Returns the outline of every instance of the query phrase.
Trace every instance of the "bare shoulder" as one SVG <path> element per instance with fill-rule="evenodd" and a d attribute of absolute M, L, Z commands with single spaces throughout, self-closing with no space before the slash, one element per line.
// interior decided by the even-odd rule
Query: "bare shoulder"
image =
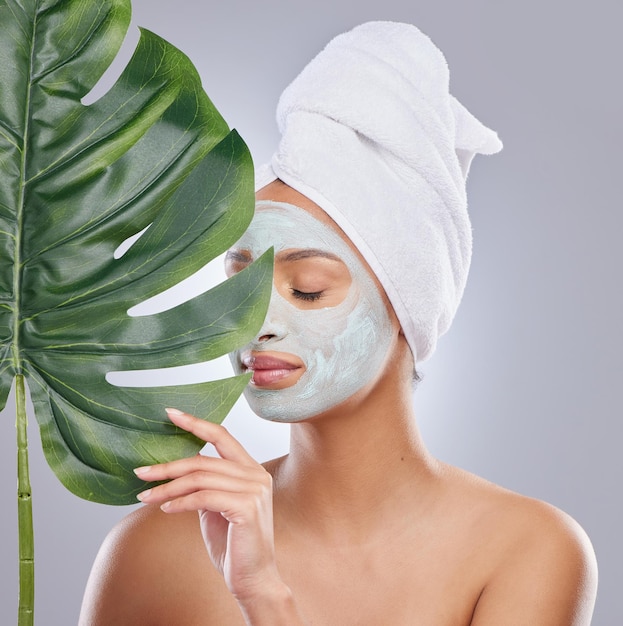
<path fill-rule="evenodd" d="M 478 518 L 483 537 L 488 538 L 485 552 L 487 576 L 473 616 L 472 626 L 484 626 L 503 623 L 508 626 L 588 626 L 591 621 L 597 586 L 597 563 L 591 542 L 583 528 L 569 515 L 551 504 L 515 493 L 469 474 L 457 474 L 457 479 L 479 504 L 484 515 Z"/>
<path fill-rule="evenodd" d="M 222 579 L 212 565 L 202 540 L 197 515 L 192 513 L 167 515 L 158 508 L 146 505 L 132 512 L 114 527 L 105 539 L 95 560 L 86 588 L 80 619 L 80 626 L 95 626 L 114 623 L 120 626 L 140 623 L 146 626 L 178 622 L 180 607 L 198 608 L 195 604 L 209 603 L 213 595 L 224 597 Z M 201 615 L 201 611 L 195 611 L 195 615 Z"/>

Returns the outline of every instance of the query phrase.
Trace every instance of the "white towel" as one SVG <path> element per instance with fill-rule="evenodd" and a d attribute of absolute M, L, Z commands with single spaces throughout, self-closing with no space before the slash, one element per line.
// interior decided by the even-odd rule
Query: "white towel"
<path fill-rule="evenodd" d="M 412 25 L 392 22 L 368 22 L 332 40 L 283 92 L 277 106 L 277 119 L 282 138 L 271 162 L 258 169 L 256 184 L 258 189 L 277 177 L 318 204 L 341 227 L 362 254 L 382 284 L 398 316 L 417 363 L 431 356 L 439 336 L 449 328 L 463 293 L 471 258 L 472 238 L 464 184 L 474 153 L 493 154 L 503 146 L 495 133 L 481 124 L 449 92 L 449 72 L 444 56 L 431 40 Z"/>

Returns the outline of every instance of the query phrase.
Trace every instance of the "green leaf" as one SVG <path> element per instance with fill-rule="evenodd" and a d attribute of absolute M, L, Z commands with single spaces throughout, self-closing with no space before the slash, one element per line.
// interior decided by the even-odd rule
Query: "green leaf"
<path fill-rule="evenodd" d="M 0 0 L 0 409 L 4 406 L 14 376 L 23 373 L 29 386 L 47 460 L 63 484 L 82 498 L 113 504 L 131 503 L 145 484 L 132 473 L 133 467 L 195 454 L 204 443 L 171 425 L 162 407 L 173 406 L 218 423 L 224 418 L 248 381 L 246 377 L 158 388 L 115 387 L 106 381 L 107 372 L 172 367 L 206 361 L 231 351 L 254 336 L 263 319 L 270 295 L 272 260 L 269 254 L 239 274 L 202 295 L 165 312 L 139 317 L 128 316 L 128 309 L 187 278 L 234 243 L 248 225 L 253 213 L 253 176 L 251 159 L 241 137 L 229 128 L 204 92 L 197 72 L 184 54 L 153 33 L 142 30 L 137 50 L 113 88 L 89 107 L 81 103 L 117 54 L 130 22 L 130 0 Z M 118 260 L 113 255 L 124 240 L 147 229 Z"/>

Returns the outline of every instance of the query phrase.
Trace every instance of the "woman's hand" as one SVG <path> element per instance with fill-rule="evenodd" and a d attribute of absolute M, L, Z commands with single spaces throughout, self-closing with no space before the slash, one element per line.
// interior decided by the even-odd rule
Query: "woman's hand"
<path fill-rule="evenodd" d="M 142 502 L 160 504 L 161 509 L 168 513 L 195 510 L 199 512 L 201 530 L 206 547 L 215 566 L 222 574 L 228 588 L 244 610 L 249 605 L 264 604 L 269 597 L 282 598 L 289 593 L 277 571 L 274 546 L 272 500 L 272 479 L 269 473 L 249 455 L 237 440 L 223 427 L 197 418 L 174 409 L 167 409 L 167 414 L 173 423 L 214 446 L 220 457 L 215 458 L 198 455 L 194 457 L 136 469 L 137 476 L 148 481 L 171 481 L 140 493 L 138 497 Z"/>

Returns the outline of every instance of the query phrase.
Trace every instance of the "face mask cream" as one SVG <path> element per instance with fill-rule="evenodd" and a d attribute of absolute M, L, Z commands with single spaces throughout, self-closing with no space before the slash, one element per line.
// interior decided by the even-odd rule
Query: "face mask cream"
<path fill-rule="evenodd" d="M 320 414 L 344 401 L 372 381 L 386 360 L 392 338 L 392 325 L 384 302 L 375 283 L 360 260 L 338 233 L 299 207 L 279 202 L 258 202 L 254 218 L 249 228 L 233 248 L 255 258 L 273 245 L 276 257 L 284 250 L 315 250 L 339 257 L 350 273 L 351 281 L 345 296 L 337 305 L 320 308 L 300 308 L 282 296 L 274 286 L 266 320 L 254 341 L 229 355 L 237 374 L 246 371 L 240 359 L 251 353 L 261 356 L 262 352 L 276 352 L 295 356 L 306 368 L 295 384 L 282 389 L 268 389 L 249 384 L 244 392 L 252 410 L 265 419 L 283 422 L 296 422 Z"/>

